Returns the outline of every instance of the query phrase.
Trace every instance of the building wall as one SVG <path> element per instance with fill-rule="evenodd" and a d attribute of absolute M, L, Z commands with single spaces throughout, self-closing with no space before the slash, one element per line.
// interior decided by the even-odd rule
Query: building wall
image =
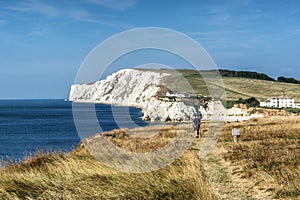
<path fill-rule="evenodd" d="M 260 106 L 263 107 L 271 107 L 278 108 L 291 107 L 289 108 L 295 107 L 294 99 L 292 98 L 269 98 L 268 100 L 260 102 Z"/>

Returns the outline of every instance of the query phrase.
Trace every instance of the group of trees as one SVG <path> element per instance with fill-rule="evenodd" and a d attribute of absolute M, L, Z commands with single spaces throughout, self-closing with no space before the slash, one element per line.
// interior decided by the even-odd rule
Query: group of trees
<path fill-rule="evenodd" d="M 242 71 L 226 70 L 219 70 L 221 76 L 226 77 L 238 77 L 247 78 L 256 79 L 265 80 L 274 81 L 276 80 L 263 73 L 260 73 L 248 71 Z"/>
<path fill-rule="evenodd" d="M 297 80 L 293 78 L 287 78 L 283 76 L 279 76 L 277 79 L 278 82 L 284 82 L 289 83 L 300 84 L 300 81 Z"/>
<path fill-rule="evenodd" d="M 264 80 L 273 81 L 284 82 L 289 83 L 300 84 L 300 81 L 295 79 L 296 78 L 288 78 L 283 76 L 279 76 L 276 80 L 263 73 L 260 73 L 248 71 L 243 71 L 225 70 L 219 70 L 221 76 L 226 77 L 236 77 L 247 78 Z"/>

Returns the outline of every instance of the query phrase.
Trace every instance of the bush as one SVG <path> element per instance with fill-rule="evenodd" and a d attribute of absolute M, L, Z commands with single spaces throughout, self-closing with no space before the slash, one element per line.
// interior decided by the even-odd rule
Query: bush
<path fill-rule="evenodd" d="M 258 107 L 260 105 L 258 100 L 256 98 L 252 97 L 251 97 L 247 99 L 244 99 L 240 98 L 236 101 L 228 101 L 226 102 L 226 106 L 227 108 L 231 108 L 235 105 L 233 104 L 247 104 L 245 105 L 249 108 L 250 107 Z"/>
<path fill-rule="evenodd" d="M 277 79 L 278 82 L 284 82 L 289 83 L 300 84 L 300 81 L 297 80 L 293 78 L 287 78 L 283 76 L 279 76 Z"/>

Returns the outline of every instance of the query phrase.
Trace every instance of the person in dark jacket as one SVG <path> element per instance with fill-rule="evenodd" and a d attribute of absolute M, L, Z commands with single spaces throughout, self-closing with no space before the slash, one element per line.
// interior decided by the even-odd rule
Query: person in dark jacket
<path fill-rule="evenodd" d="M 200 111 L 199 114 L 195 116 L 195 118 L 193 120 L 193 124 L 195 136 L 197 138 L 201 137 L 200 136 L 200 126 L 202 117 L 202 113 Z"/>

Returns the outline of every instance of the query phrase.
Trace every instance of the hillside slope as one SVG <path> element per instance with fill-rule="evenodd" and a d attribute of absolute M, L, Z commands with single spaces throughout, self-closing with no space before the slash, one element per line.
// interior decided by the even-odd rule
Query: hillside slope
<path fill-rule="evenodd" d="M 295 102 L 300 102 L 300 84 L 296 84 L 279 82 L 263 80 L 255 79 L 244 78 L 234 77 L 222 77 L 225 89 L 226 95 L 226 100 L 236 100 L 240 98 L 245 98 L 254 97 L 260 100 L 268 98 L 274 96 L 287 96 L 295 98 Z M 195 70 L 178 70 L 183 76 L 185 78 L 188 80 L 195 91 L 195 93 L 201 94 L 209 96 L 207 88 L 203 79 L 199 76 L 199 72 Z M 214 85 L 216 84 L 215 77 L 211 77 L 211 72 L 206 71 L 202 71 L 201 75 L 206 78 L 207 83 Z M 180 91 L 186 89 L 184 88 L 176 87 Z M 177 82 L 177 85 L 180 85 L 180 82 Z M 217 86 L 222 87 L 221 84 Z"/>
<path fill-rule="evenodd" d="M 226 77 L 223 78 L 226 90 L 227 99 L 231 100 L 235 100 L 239 98 L 245 98 L 254 97 L 260 100 L 268 98 L 274 96 L 286 96 L 293 97 L 296 102 L 300 102 L 300 84 L 295 84 L 279 82 L 260 80 L 255 79 L 239 78 L 232 78 Z"/>

